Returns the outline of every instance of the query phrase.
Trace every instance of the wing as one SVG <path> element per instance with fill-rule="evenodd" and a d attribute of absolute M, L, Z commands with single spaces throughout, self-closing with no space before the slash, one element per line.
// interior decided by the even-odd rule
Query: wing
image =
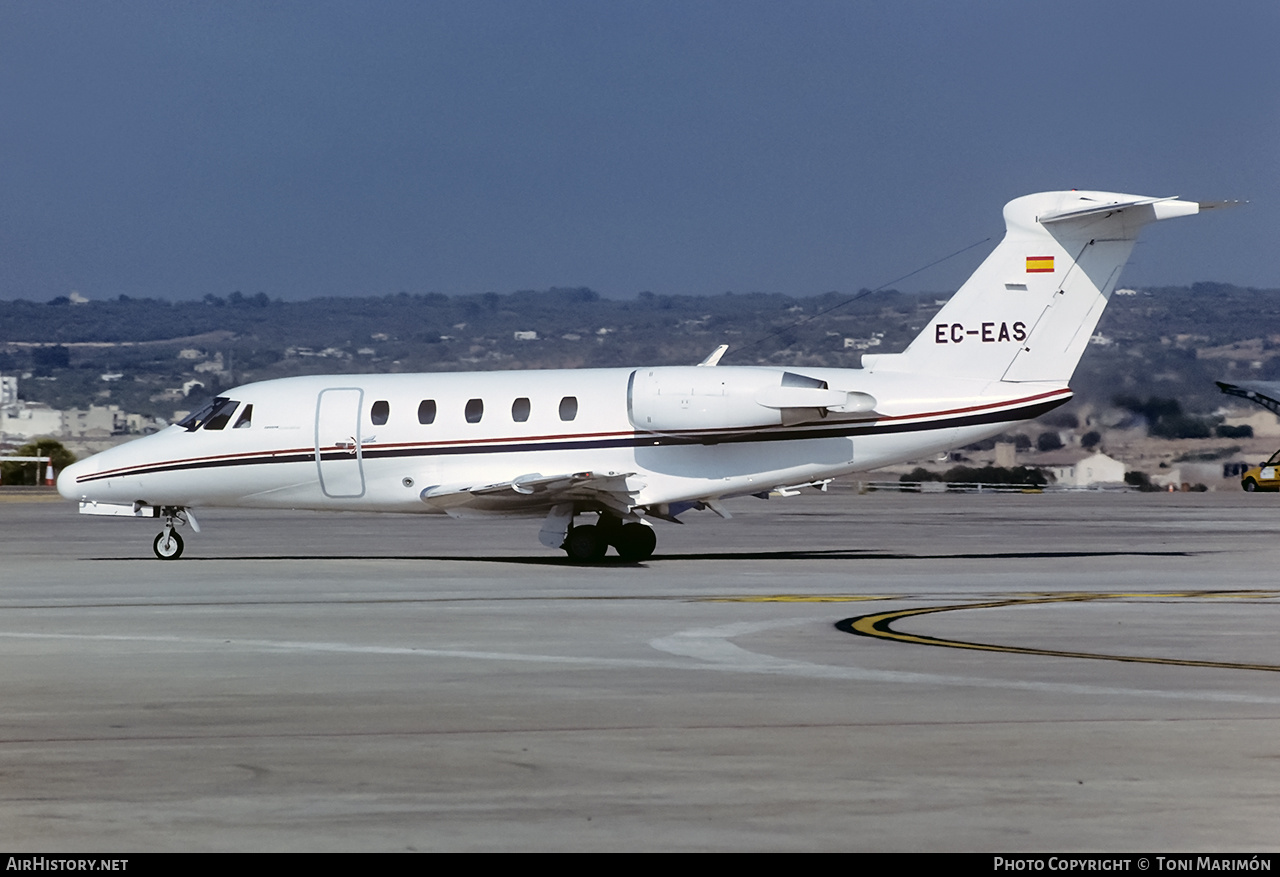
<path fill-rule="evenodd" d="M 592 504 L 621 515 L 629 514 L 634 508 L 634 495 L 645 486 L 635 479 L 636 473 L 600 472 L 585 471 L 576 473 L 545 476 L 540 473 L 522 475 L 509 481 L 481 485 L 467 484 L 440 485 L 426 488 L 420 494 L 423 501 L 450 514 L 472 511 L 487 512 L 532 512 L 565 503 Z"/>

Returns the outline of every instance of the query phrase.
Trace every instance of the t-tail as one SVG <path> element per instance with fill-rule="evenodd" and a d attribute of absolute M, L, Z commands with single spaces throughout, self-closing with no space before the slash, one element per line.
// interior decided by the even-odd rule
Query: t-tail
<path fill-rule="evenodd" d="M 1034 194 L 1014 199 L 1003 208 L 1007 232 L 1000 244 L 901 354 L 863 356 L 863 367 L 875 372 L 912 372 L 991 381 L 1068 383 L 1089 341 L 1143 227 L 1158 220 L 1196 214 L 1203 208 L 1223 205 L 1095 191 L 1065 191 Z"/>

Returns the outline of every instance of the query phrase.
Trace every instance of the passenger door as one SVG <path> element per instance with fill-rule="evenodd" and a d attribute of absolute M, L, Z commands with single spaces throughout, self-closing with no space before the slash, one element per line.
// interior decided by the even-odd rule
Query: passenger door
<path fill-rule="evenodd" d="M 319 479 L 323 495 L 332 498 L 354 498 L 363 496 L 365 491 L 360 430 L 363 392 L 360 388 L 329 388 L 320 392 L 317 402 L 315 434 L 315 450 Z"/>

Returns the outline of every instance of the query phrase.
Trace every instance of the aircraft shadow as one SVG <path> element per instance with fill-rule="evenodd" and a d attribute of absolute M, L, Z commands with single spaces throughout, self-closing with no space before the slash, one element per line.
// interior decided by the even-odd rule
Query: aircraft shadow
<path fill-rule="evenodd" d="M 1148 551 L 1121 550 L 980 552 L 941 554 L 913 554 L 854 549 L 792 549 L 769 551 L 731 551 L 660 554 L 639 563 L 611 556 L 592 563 L 572 563 L 566 557 L 542 556 L 378 555 L 341 555 L 319 554 L 293 555 L 225 555 L 184 557 L 179 563 L 197 563 L 227 561 L 355 561 L 390 560 L 554 566 L 583 568 L 644 567 L 677 561 L 749 561 L 772 560 L 824 561 L 875 560 L 960 560 L 1063 559 L 1097 557 L 1192 557 L 1196 552 L 1178 550 Z M 121 561 L 152 560 L 148 558 L 99 557 L 86 559 L 97 561 Z"/>

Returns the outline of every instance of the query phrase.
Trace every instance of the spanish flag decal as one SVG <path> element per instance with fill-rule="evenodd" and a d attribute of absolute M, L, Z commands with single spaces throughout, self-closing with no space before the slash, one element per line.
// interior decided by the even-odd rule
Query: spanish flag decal
<path fill-rule="evenodd" d="M 1054 273 L 1054 256 L 1030 256 L 1026 258 L 1026 273 Z"/>

